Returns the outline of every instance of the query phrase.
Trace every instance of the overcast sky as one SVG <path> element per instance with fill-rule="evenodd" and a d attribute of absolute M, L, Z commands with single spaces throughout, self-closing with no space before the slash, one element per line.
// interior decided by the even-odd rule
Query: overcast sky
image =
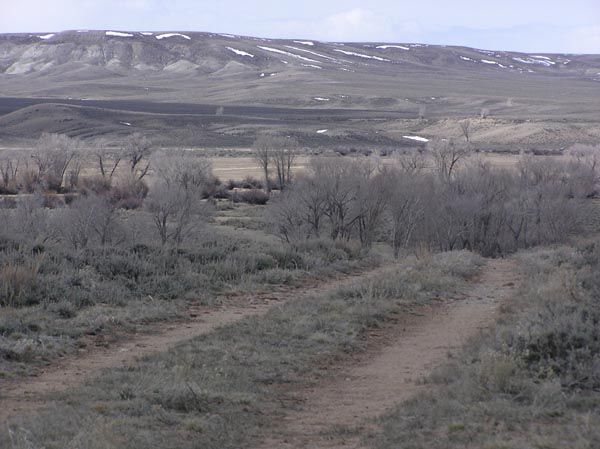
<path fill-rule="evenodd" d="M 282 37 L 337 41 L 418 42 L 437 44 L 462 45 L 483 48 L 542 52 L 600 53 L 600 0 L 370 0 L 120 0 L 0 0 L 0 32 L 46 32 L 73 29 L 156 30 L 208 31 L 266 37 Z"/>

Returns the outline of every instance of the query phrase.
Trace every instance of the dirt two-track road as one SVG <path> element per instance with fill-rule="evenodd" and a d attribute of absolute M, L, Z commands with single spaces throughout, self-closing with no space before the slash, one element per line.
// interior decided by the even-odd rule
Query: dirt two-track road
<path fill-rule="evenodd" d="M 445 361 L 450 350 L 457 348 L 485 327 L 493 323 L 498 305 L 510 298 L 519 282 L 516 261 L 498 259 L 488 261 L 478 278 L 472 282 L 462 299 L 457 299 L 429 306 L 385 329 L 373 331 L 369 334 L 367 350 L 332 368 L 334 375 L 306 390 L 293 392 L 300 406 L 265 430 L 260 449 L 311 448 L 360 448 L 360 438 L 351 433 L 331 432 L 337 428 L 370 428 L 369 421 L 424 388 L 418 381 L 432 369 Z M 231 324 L 247 316 L 259 315 L 289 299 L 331 291 L 361 278 L 379 275 L 389 269 L 384 267 L 330 281 L 317 283 L 300 290 L 285 290 L 257 296 L 244 305 L 226 306 L 216 310 L 200 309 L 190 310 L 190 318 L 185 323 L 159 325 L 151 333 L 137 335 L 107 348 L 95 348 L 84 354 L 58 362 L 36 377 L 23 380 L 0 382 L 0 422 L 7 423 L 13 418 L 51 404 L 53 395 L 74 387 L 98 374 L 99 370 L 134 363 L 137 358 L 167 350 L 180 342 L 211 331 L 220 326 Z"/>
<path fill-rule="evenodd" d="M 300 407 L 268 431 L 260 449 L 288 449 L 361 448 L 361 435 L 374 428 L 370 421 L 428 386 L 418 381 L 446 360 L 450 350 L 457 349 L 469 339 L 477 335 L 480 330 L 493 324 L 498 306 L 511 298 L 520 281 L 515 260 L 488 260 L 481 274 L 465 293 L 465 298 L 426 308 L 417 315 L 411 316 L 393 328 L 377 332 L 372 336 L 374 341 L 372 348 L 348 361 L 344 366 L 338 367 L 330 379 L 309 390 L 298 392 L 297 397 Z"/>

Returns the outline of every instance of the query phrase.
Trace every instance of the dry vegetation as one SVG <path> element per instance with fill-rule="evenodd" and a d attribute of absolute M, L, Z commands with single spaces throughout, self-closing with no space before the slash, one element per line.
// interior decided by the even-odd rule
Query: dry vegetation
<path fill-rule="evenodd" d="M 0 443 L 12 448 L 39 447 L 53 448 L 76 447 L 96 448 L 111 447 L 145 448 L 149 446 L 165 448 L 232 448 L 247 447 L 260 436 L 261 428 L 294 404 L 289 395 L 279 387 L 283 385 L 300 387 L 328 374 L 323 362 L 331 362 L 364 347 L 364 333 L 370 328 L 380 326 L 412 305 L 426 302 L 443 292 L 451 294 L 479 269 L 480 259 L 469 252 L 443 254 L 425 261 L 407 260 L 384 275 L 328 294 L 289 302 L 261 317 L 250 318 L 179 345 L 169 352 L 145 359 L 131 368 L 112 369 L 80 389 L 68 392 L 55 408 L 13 423 Z"/>
<path fill-rule="evenodd" d="M 600 261 L 598 243 L 577 246 L 534 250 L 520 255 L 525 272 L 524 283 L 516 299 L 506 306 L 497 326 L 469 346 L 446 366 L 430 377 L 431 392 L 420 395 L 382 419 L 384 430 L 374 446 L 381 449 L 393 447 L 418 448 L 568 448 L 578 449 L 599 447 L 600 438 L 600 352 L 598 288 Z"/>
<path fill-rule="evenodd" d="M 288 409 L 293 386 L 305 386 L 324 375 L 323 363 L 363 349 L 366 330 L 384 325 L 411 305 L 454 293 L 479 270 L 481 256 L 502 257 L 520 251 L 527 277 L 517 302 L 507 307 L 496 330 L 478 341 L 431 379 L 438 393 L 423 396 L 383 418 L 384 430 L 376 439 L 379 447 L 523 447 L 523 441 L 536 441 L 539 447 L 559 447 L 568 435 L 573 447 L 586 448 L 598 443 L 599 346 L 597 301 L 600 252 L 596 246 L 530 250 L 535 246 L 564 244 L 588 222 L 598 179 L 598 147 L 575 146 L 560 160 L 522 155 L 513 169 L 493 166 L 474 156 L 468 121 L 461 123 L 462 139 L 434 139 L 424 148 L 395 154 L 390 164 L 371 157 L 314 156 L 302 174 L 293 170 L 300 151 L 295 139 L 263 135 L 255 143 L 252 156 L 263 177 L 224 182 L 215 177 L 210 160 L 190 151 L 158 152 L 145 137 L 133 134 L 118 149 L 97 144 L 92 149 L 64 136 L 44 135 L 34 150 L 2 153 L 0 164 L 0 376 L 11 377 L 34 373 L 37 367 L 76 350 L 84 335 L 112 334 L 138 328 L 146 322 L 178 318 L 190 300 L 212 305 L 222 300 L 224 293 L 256 291 L 277 284 L 299 284 L 308 277 L 323 277 L 385 262 L 394 265 L 384 274 L 328 294 L 287 302 L 264 316 L 244 319 L 128 367 L 105 371 L 82 387 L 67 391 L 53 409 L 12 421 L 0 438 L 1 447 L 86 447 L 238 448 L 259 440 L 261 428 Z"/>

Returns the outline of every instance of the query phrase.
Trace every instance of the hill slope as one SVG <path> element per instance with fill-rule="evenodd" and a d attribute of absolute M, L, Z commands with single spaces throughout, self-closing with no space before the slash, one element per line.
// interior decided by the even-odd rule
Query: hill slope
<path fill-rule="evenodd" d="M 600 55 L 533 54 L 408 43 L 336 43 L 298 40 L 268 39 L 199 32 L 169 32 L 79 31 L 54 33 L 0 34 L 0 116 L 0 134 L 6 137 L 35 136 L 46 129 L 86 137 L 100 134 L 119 135 L 135 129 L 160 134 L 202 133 L 203 139 L 190 138 L 190 142 L 223 145 L 245 145 L 260 130 L 276 128 L 280 132 L 307 134 L 306 142 L 361 143 L 366 140 L 376 145 L 395 145 L 408 132 L 423 132 L 432 137 L 443 128 L 436 123 L 441 119 L 457 120 L 477 116 L 485 109 L 501 127 L 486 131 L 486 142 L 496 146 L 519 123 L 518 136 L 528 134 L 524 139 L 513 137 L 505 142 L 543 145 L 547 135 L 552 146 L 563 146 L 573 140 L 561 130 L 595 128 L 583 134 L 583 141 L 593 141 L 597 133 L 597 113 L 600 102 Z M 24 109 L 41 102 L 62 104 L 33 109 Z M 217 112 L 217 105 L 225 105 L 224 115 Z M 245 104 L 257 109 L 238 109 Z M 538 137 L 529 137 L 530 127 Z M 535 127 L 521 124 L 536 121 Z M 315 134 L 326 127 L 327 133 Z M 426 121 L 415 120 L 421 115 Z"/>

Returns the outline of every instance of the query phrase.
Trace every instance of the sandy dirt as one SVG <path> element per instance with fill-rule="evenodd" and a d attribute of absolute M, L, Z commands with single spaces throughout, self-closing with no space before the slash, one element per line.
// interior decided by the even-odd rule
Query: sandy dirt
<path fill-rule="evenodd" d="M 337 367 L 328 379 L 307 390 L 298 392 L 295 397 L 299 407 L 265 432 L 265 437 L 260 449 L 317 448 L 361 448 L 360 435 L 376 428 L 370 421 L 425 388 L 429 388 L 418 381 L 446 360 L 449 352 L 458 348 L 470 338 L 476 336 L 481 329 L 493 324 L 499 304 L 511 298 L 519 282 L 519 277 L 516 262 L 509 260 L 489 260 L 479 277 L 464 294 L 464 298 L 450 300 L 424 308 L 387 329 L 372 332 L 369 337 L 372 342 L 366 351 L 355 356 L 341 367 Z M 358 434 L 339 430 L 349 429 L 361 428 Z"/>
<path fill-rule="evenodd" d="M 4 422 L 11 418 L 50 404 L 51 396 L 74 387 L 95 376 L 103 369 L 128 365 L 142 357 L 167 350 L 178 343 L 210 332 L 222 326 L 234 323 L 246 317 L 265 314 L 273 306 L 281 304 L 288 299 L 325 293 L 354 282 L 359 278 L 375 276 L 391 267 L 380 267 L 363 272 L 340 276 L 334 280 L 320 281 L 312 281 L 300 289 L 282 287 L 273 289 L 267 293 L 237 296 L 225 299 L 225 305 L 219 308 L 211 308 L 199 306 L 191 306 L 187 312 L 188 319 L 175 323 L 164 323 L 150 327 L 142 334 L 127 335 L 108 347 L 97 346 L 90 342 L 86 345 L 89 349 L 82 353 L 64 358 L 44 369 L 36 377 L 10 380 L 0 380 L 0 422 Z"/>

